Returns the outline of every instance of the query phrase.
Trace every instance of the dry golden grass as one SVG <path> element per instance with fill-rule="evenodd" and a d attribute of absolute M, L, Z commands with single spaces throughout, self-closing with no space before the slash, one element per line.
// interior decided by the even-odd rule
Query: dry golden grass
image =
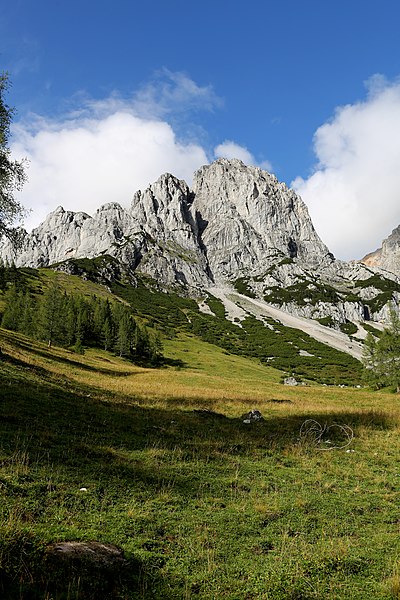
<path fill-rule="evenodd" d="M 254 360 L 229 354 L 217 347 L 189 336 L 182 335 L 165 343 L 165 356 L 173 361 L 181 361 L 184 365 L 159 368 L 144 368 L 106 352 L 96 349 L 88 349 L 83 356 L 61 348 L 51 348 L 16 333 L 0 330 L 0 344 L 6 353 L 35 367 L 44 368 L 55 376 L 116 395 L 125 402 L 138 402 L 153 406 L 207 407 L 217 411 L 236 416 L 251 408 L 258 408 L 265 414 L 275 413 L 288 415 L 298 413 L 302 414 L 345 413 L 351 409 L 369 411 L 381 411 L 395 419 L 400 417 L 400 410 L 393 401 L 393 394 L 385 392 L 373 392 L 369 389 L 343 388 L 331 386 L 312 385 L 292 387 L 282 385 L 280 371 L 263 366 Z"/>

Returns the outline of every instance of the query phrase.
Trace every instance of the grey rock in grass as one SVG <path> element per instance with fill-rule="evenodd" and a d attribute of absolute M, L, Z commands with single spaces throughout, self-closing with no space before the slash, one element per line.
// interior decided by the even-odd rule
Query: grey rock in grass
<path fill-rule="evenodd" d="M 112 568 L 119 567 L 126 564 L 123 551 L 116 546 L 94 541 L 87 542 L 65 541 L 63 542 L 55 543 L 48 546 L 46 550 L 46 555 L 64 561 L 78 562 L 82 561 L 86 564 L 90 563 L 95 566 L 100 567 Z"/>
<path fill-rule="evenodd" d="M 115 545 L 96 541 L 79 542 L 75 541 L 61 541 L 47 545 L 43 559 L 44 574 L 41 578 L 46 587 L 46 593 L 48 589 L 54 593 L 54 597 L 79 597 L 91 599 L 103 598 L 108 599 L 121 597 L 122 590 L 137 588 L 141 566 L 139 561 L 134 558 L 126 558 L 122 550 Z"/>
<path fill-rule="evenodd" d="M 255 409 L 252 409 L 252 410 L 245 414 L 241 417 L 242 422 L 246 424 L 250 424 L 262 421 L 264 420 L 264 418 L 259 410 Z"/>
<path fill-rule="evenodd" d="M 299 384 L 299 382 L 293 377 L 288 377 L 284 379 L 283 384 L 289 386 L 298 386 Z"/>

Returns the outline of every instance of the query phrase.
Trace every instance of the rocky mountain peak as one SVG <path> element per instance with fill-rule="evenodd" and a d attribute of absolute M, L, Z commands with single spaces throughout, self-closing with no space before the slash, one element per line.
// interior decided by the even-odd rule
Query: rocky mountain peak
<path fill-rule="evenodd" d="M 82 212 L 74 213 L 59 207 L 49 215 L 43 223 L 24 238 L 23 247 L 15 253 L 9 243 L 3 241 L 0 254 L 2 258 L 19 266 L 42 267 L 78 258 L 93 258 L 103 255 L 112 255 L 124 268 L 125 272 L 146 275 L 164 289 L 179 288 L 197 297 L 213 285 L 221 286 L 232 285 L 298 315 L 319 319 L 327 317 L 337 323 L 360 319 L 365 315 L 381 315 L 387 298 L 387 291 L 400 291 L 395 275 L 389 275 L 390 282 L 378 283 L 378 290 L 367 282 L 376 282 L 373 271 L 361 264 L 351 265 L 336 261 L 314 229 L 307 208 L 299 196 L 273 175 L 257 167 L 249 167 L 239 160 L 220 159 L 202 167 L 195 173 L 192 191 L 185 182 L 168 173 L 163 174 L 143 191 L 136 192 L 128 209 L 114 202 L 102 205 L 92 217 Z M 383 244 L 382 254 L 390 267 L 400 257 L 400 227 Z M 360 300 L 355 300 L 354 290 L 358 290 Z"/>
<path fill-rule="evenodd" d="M 193 186 L 194 198 L 192 210 L 199 214 L 205 225 L 203 240 L 208 249 L 212 269 L 221 277 L 229 278 L 232 272 L 240 273 L 267 270 L 270 260 L 271 252 L 279 251 L 284 256 L 318 264 L 325 261 L 331 262 L 333 257 L 315 232 L 306 206 L 297 194 L 278 181 L 276 177 L 256 167 L 247 167 L 239 160 L 219 159 L 210 165 L 204 166 L 195 173 Z"/>
<path fill-rule="evenodd" d="M 136 192 L 133 198 L 130 211 L 132 216 L 148 234 L 157 239 L 161 239 L 164 241 L 171 240 L 186 247 L 197 248 L 198 244 L 197 238 L 198 234 L 196 223 L 191 214 L 190 207 L 192 200 L 192 195 L 187 183 L 167 173 L 160 176 L 156 182 L 148 187 L 144 192 Z"/>

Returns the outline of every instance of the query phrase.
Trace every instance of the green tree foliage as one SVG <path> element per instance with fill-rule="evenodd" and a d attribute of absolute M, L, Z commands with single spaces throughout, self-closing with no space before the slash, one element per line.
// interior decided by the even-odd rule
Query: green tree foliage
<path fill-rule="evenodd" d="M 47 342 L 48 346 L 57 345 L 70 348 L 79 353 L 83 353 L 85 346 L 102 347 L 108 351 L 113 351 L 120 356 L 134 360 L 155 363 L 162 357 L 162 343 L 157 333 L 149 333 L 147 328 L 137 323 L 132 314 L 131 308 L 119 302 L 112 303 L 96 296 L 89 297 L 76 294 L 67 294 L 55 283 L 51 284 L 42 295 L 34 296 L 27 291 L 22 289 L 15 283 L 10 283 L 4 295 L 5 308 L 1 322 L 2 327 L 29 335 Z"/>
<path fill-rule="evenodd" d="M 119 356 L 129 356 L 135 350 L 134 345 L 134 339 L 135 331 L 137 328 L 136 323 L 131 314 L 130 310 L 126 307 L 122 305 L 116 304 L 114 312 L 114 319 L 116 326 L 116 350 Z"/>
<path fill-rule="evenodd" d="M 10 127 L 14 110 L 7 105 L 4 98 L 6 92 L 9 87 L 9 80 L 7 74 L 4 73 L 0 75 L 0 238 L 5 235 L 14 242 L 17 243 L 18 239 L 18 231 L 12 227 L 16 221 L 22 217 L 24 213 L 23 206 L 15 199 L 15 191 L 19 191 L 22 187 L 26 179 L 25 175 L 23 162 L 19 162 L 11 159 L 11 155 L 9 147 Z"/>
<path fill-rule="evenodd" d="M 46 291 L 40 305 L 38 326 L 39 326 L 39 336 L 46 341 L 50 348 L 53 343 L 57 343 L 61 339 L 64 332 L 64 320 L 62 316 L 64 313 L 64 299 L 63 294 L 60 288 L 57 284 L 52 284 Z"/>
<path fill-rule="evenodd" d="M 4 299 L 6 304 L 6 308 L 3 315 L 2 322 L 2 327 L 12 330 L 16 331 L 20 331 L 22 326 L 21 318 L 21 311 L 23 302 L 23 298 L 22 293 L 18 291 L 15 285 L 11 285 L 9 289 L 5 292 Z"/>
<path fill-rule="evenodd" d="M 390 322 L 389 327 L 385 329 L 378 339 L 372 333 L 368 333 L 364 347 L 363 361 L 365 369 L 365 379 L 369 384 L 378 389 L 387 386 L 394 387 L 399 394 L 400 392 L 400 319 L 399 314 L 392 309 L 390 315 Z"/>

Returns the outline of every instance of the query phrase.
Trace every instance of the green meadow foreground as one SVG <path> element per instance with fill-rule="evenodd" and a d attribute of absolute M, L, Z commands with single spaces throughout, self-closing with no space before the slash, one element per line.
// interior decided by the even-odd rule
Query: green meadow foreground
<path fill-rule="evenodd" d="M 0 598 L 9 598 L 238 599 L 400 599 L 400 446 L 399 442 L 400 400 L 396 394 L 316 385 L 291 388 L 281 384 L 281 373 L 183 334 L 165 343 L 166 367 L 155 369 L 139 367 L 100 350 L 89 350 L 83 355 L 45 345 L 1 329 L 0 398 Z M 69 578 L 45 561 L 48 545 L 67 540 L 112 543 L 123 549 L 127 563 L 121 576 L 103 581 L 98 572 L 72 573 Z M 322 450 L 343 444 L 341 429 L 334 426 L 318 445 L 312 437 L 299 434 L 305 420 L 314 419 L 324 427 L 335 423 L 352 427 L 354 441 L 344 449 Z M 254 407 L 261 411 L 265 421 L 245 425 L 241 417 Z"/>

